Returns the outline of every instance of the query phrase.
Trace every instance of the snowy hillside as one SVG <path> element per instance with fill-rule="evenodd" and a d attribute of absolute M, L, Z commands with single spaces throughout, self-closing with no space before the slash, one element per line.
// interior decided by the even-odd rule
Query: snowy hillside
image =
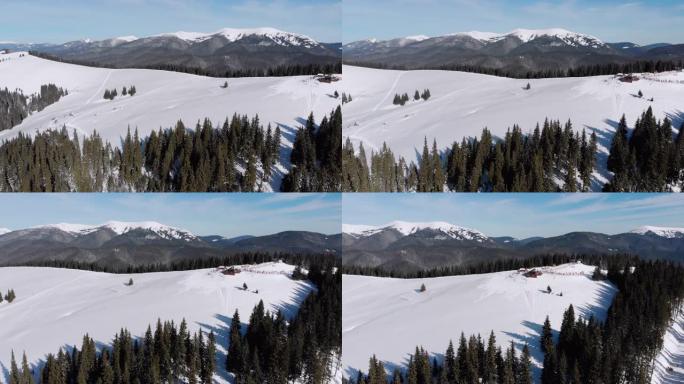
<path fill-rule="evenodd" d="M 603 182 L 609 176 L 605 168 L 607 152 L 620 117 L 625 113 L 629 127 L 633 127 L 637 117 L 651 105 L 657 118 L 669 117 L 677 128 L 684 122 L 684 72 L 650 74 L 635 83 L 624 83 L 611 76 L 540 79 L 529 80 L 505 78 L 471 73 L 443 71 L 407 71 L 381 70 L 349 66 L 344 66 L 343 89 L 353 96 L 353 101 L 343 106 L 344 119 L 343 134 L 356 144 L 363 142 L 367 151 L 380 148 L 385 141 L 396 155 L 415 161 L 422 148 L 424 137 L 430 142 L 435 138 L 442 151 L 464 137 L 479 136 L 486 126 L 494 136 L 502 138 L 507 130 L 515 124 L 520 125 L 524 132 L 532 132 L 537 123 L 542 123 L 546 117 L 564 122 L 571 118 L 575 130 L 587 129 L 587 133 L 596 132 L 600 151 L 597 180 Z M 426 101 L 408 101 L 405 106 L 392 105 L 394 94 L 412 93 L 428 88 L 432 97 Z M 640 89 L 645 94 L 643 98 L 636 97 Z M 530 90 L 523 89 L 528 82 L 531 86 Z"/>
<path fill-rule="evenodd" d="M 134 69 L 108 69 L 87 67 L 50 61 L 17 52 L 2 56 L 8 60 L 0 62 L 0 88 L 21 89 L 25 95 L 39 92 L 41 85 L 51 83 L 68 90 L 69 95 L 42 111 L 34 114 L 12 129 L 0 132 L 0 141 L 12 138 L 21 133 L 30 134 L 52 128 L 57 129 L 63 126 L 82 135 L 90 134 L 95 130 L 113 145 L 120 145 L 128 127 L 139 130 L 141 136 L 147 136 L 151 131 L 174 126 L 179 119 L 188 127 L 193 128 L 199 119 L 209 118 L 215 126 L 236 113 L 252 117 L 258 114 L 262 125 L 278 125 L 283 132 L 280 163 L 276 175 L 283 173 L 289 165 L 289 154 L 296 129 L 304 123 L 311 111 L 318 121 L 340 102 L 329 96 L 335 92 L 336 85 L 319 82 L 308 76 L 219 79 L 165 71 Z M 113 101 L 103 100 L 104 90 L 132 86 L 137 88 L 136 96 L 118 96 Z M 273 180 L 274 190 L 279 188 L 280 178 Z M 220 88 L 227 79 L 229 85 L 227 89 Z"/>
<path fill-rule="evenodd" d="M 487 274 L 419 279 L 398 279 L 343 275 L 343 364 L 346 375 L 354 377 L 357 369 L 367 370 L 369 357 L 375 354 L 390 371 L 395 367 L 403 368 L 415 347 L 421 345 L 431 354 L 443 354 L 451 339 L 457 344 L 461 331 L 467 335 L 480 333 L 485 338 L 493 329 L 499 346 L 514 341 L 519 349 L 527 342 L 538 367 L 543 357 L 538 343 L 544 319 L 548 314 L 554 331 L 559 331 L 563 313 L 571 303 L 577 314 L 587 317 L 591 314 L 602 319 L 616 291 L 612 284 L 590 280 L 593 267 L 581 264 L 567 264 L 555 267 L 541 268 L 543 274 L 537 278 L 527 278 L 516 271 L 511 271 Z M 418 292 L 423 282 L 427 288 L 426 292 Z M 547 286 L 553 289 L 552 295 L 545 292 Z M 540 369 L 535 369 L 536 378 Z"/>
<path fill-rule="evenodd" d="M 0 289 L 13 288 L 18 298 L 12 303 L 0 302 L 0 365 L 9 367 L 11 350 L 20 355 L 24 350 L 32 364 L 41 363 L 47 353 L 55 353 L 60 348 L 81 344 L 82 336 L 87 333 L 98 343 L 109 344 L 113 336 L 124 326 L 135 336 L 142 336 L 148 325 L 156 323 L 157 319 L 179 322 L 185 318 L 191 331 L 201 329 L 217 333 L 219 356 L 225 356 L 225 333 L 235 309 L 239 310 L 242 320 L 246 323 L 253 308 L 260 300 L 264 301 L 265 308 L 271 311 L 282 310 L 288 319 L 296 314 L 296 309 L 313 288 L 309 283 L 289 279 L 294 267 L 283 263 L 268 263 L 247 267 L 236 276 L 226 276 L 213 269 L 175 272 L 120 275 L 74 270 L 43 268 L 0 268 Z M 217 361 L 221 378 L 215 378 L 224 383 L 225 374 L 223 361 Z M 132 277 L 135 285 L 123 285 Z M 241 289 L 243 282 L 249 286 L 247 292 Z M 4 377 L 0 374 L 0 383 Z"/>
<path fill-rule="evenodd" d="M 438 232 L 451 239 L 472 240 L 482 242 L 489 238 L 485 235 L 478 231 L 458 226 L 445 222 L 431 222 L 421 223 L 415 222 L 393 221 L 394 222 L 379 226 L 355 225 L 343 224 L 343 233 L 351 235 L 355 237 L 365 237 L 370 236 L 383 230 L 393 229 L 406 236 L 425 230 L 430 230 Z"/>

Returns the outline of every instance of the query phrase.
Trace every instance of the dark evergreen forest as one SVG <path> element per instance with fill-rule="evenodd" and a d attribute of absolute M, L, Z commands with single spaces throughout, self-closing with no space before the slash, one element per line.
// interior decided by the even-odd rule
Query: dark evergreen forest
<path fill-rule="evenodd" d="M 342 74 L 342 62 L 337 63 L 319 64 L 304 64 L 284 65 L 276 66 L 266 69 L 220 70 L 222 71 L 209 70 L 197 67 L 191 67 L 179 65 L 167 64 L 153 65 L 135 68 L 171 71 L 210 77 L 230 78 L 243 77 L 253 77 L 294 76 L 324 74 Z M 29 54 L 40 58 L 59 62 L 92 67 L 117 69 L 126 67 L 117 67 L 100 63 L 88 61 L 72 59 L 65 59 L 47 53 L 35 51 L 29 51 Z"/>
<path fill-rule="evenodd" d="M 38 133 L 32 137 L 21 134 L 0 144 L 0 191 L 26 192 L 99 191 L 151 191 L 168 192 L 207 191 L 218 192 L 241 191 L 262 191 L 273 179 L 276 163 L 280 160 L 281 132 L 279 126 L 274 129 L 269 125 L 265 130 L 257 116 L 250 118 L 236 114 L 219 126 L 215 126 L 207 119 L 188 130 L 181 120 L 171 129 L 154 131 L 146 138 L 140 138 L 136 129 L 132 134 L 130 128 L 120 147 L 104 141 L 96 131 L 81 141 L 74 131 L 71 136 L 66 129 Z M 339 106 L 316 127 L 312 114 L 306 126 L 297 131 L 291 158 L 292 166 L 290 174 L 284 175 L 283 191 L 339 191 L 340 158 L 339 154 L 342 120 Z"/>
<path fill-rule="evenodd" d="M 562 69 L 560 68 L 536 71 L 513 71 L 509 70 L 463 64 L 430 66 L 421 66 L 408 68 L 405 66 L 380 63 L 356 62 L 345 60 L 343 64 L 363 67 L 381 69 L 406 70 L 443 70 L 476 73 L 495 76 L 522 79 L 556 78 L 569 77 L 580 77 L 606 75 L 613 75 L 623 73 L 665 72 L 684 68 L 683 61 L 641 60 L 623 64 L 615 64 L 615 63 L 580 66 L 568 69 Z"/>
<path fill-rule="evenodd" d="M 41 111 L 46 107 L 58 101 L 63 96 L 68 95 L 67 91 L 51 83 L 46 85 L 41 85 L 40 93 L 27 96 L 20 91 L 10 91 L 6 88 L 0 90 L 0 120 L 0 131 L 9 129 L 19 124 L 32 113 Z"/>
<path fill-rule="evenodd" d="M 369 160 L 362 144 L 356 150 L 347 138 L 342 151 L 342 190 L 349 192 L 402 192 L 406 191 L 429 192 L 453 191 L 462 192 L 584 192 L 602 188 L 606 191 L 668 191 L 684 185 L 684 128 L 684 122 L 675 136 L 670 118 L 657 122 L 650 107 L 635 123 L 635 128 L 630 131 L 623 115 L 610 147 L 606 168 L 615 175 L 606 185 L 593 186 L 592 174 L 597 168 L 597 139 L 595 131 L 589 134 L 583 129 L 581 133 L 573 130 L 571 120 L 562 125 L 559 121 L 545 120 L 542 126 L 537 125 L 531 134 L 525 134 L 516 124 L 501 138 L 496 138 L 485 128 L 479 138 L 465 138 L 460 142 L 455 142 L 442 153 L 434 139 L 430 148 L 426 137 L 418 164 L 401 157 L 397 160 L 391 149 L 386 144 L 377 152 L 371 152 Z"/>

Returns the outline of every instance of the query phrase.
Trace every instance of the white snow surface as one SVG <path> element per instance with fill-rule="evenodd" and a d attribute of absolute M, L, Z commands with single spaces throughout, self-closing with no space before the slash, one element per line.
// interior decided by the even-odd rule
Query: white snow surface
<path fill-rule="evenodd" d="M 0 228 L 0 235 L 2 235 L 8 233 L 13 231 L 7 228 Z"/>
<path fill-rule="evenodd" d="M 59 349 L 76 345 L 80 347 L 83 335 L 87 333 L 98 343 L 110 345 L 113 337 L 124 326 L 133 336 L 142 337 L 149 323 L 154 327 L 158 319 L 172 320 L 178 324 L 185 318 L 191 331 L 213 331 L 217 334 L 219 358 L 225 358 L 225 330 L 229 327 L 233 313 L 237 309 L 245 326 L 254 307 L 262 299 L 266 309 L 272 311 L 283 310 L 287 318 L 294 316 L 299 305 L 314 288 L 307 282 L 289 279 L 294 266 L 278 262 L 243 267 L 244 271 L 234 276 L 226 276 L 213 269 L 173 272 L 134 274 L 111 274 L 86 271 L 50 268 L 16 267 L 0 268 L 1 289 L 14 289 L 18 298 L 12 303 L 0 302 L 0 341 L 0 364 L 9 368 L 11 349 L 20 357 L 24 350 L 32 366 L 43 363 L 48 353 L 56 353 Z M 222 361 L 216 361 L 219 372 L 215 382 L 226 382 Z M 125 286 L 129 278 L 133 278 L 135 285 Z M 247 292 L 241 289 L 243 282 L 249 286 Z M 0 383 L 6 378 L 0 375 Z"/>
<path fill-rule="evenodd" d="M 189 241 L 198 238 L 189 231 L 162 224 L 154 221 L 132 222 L 109 221 L 99 225 L 91 225 L 64 223 L 42 225 L 35 228 L 54 228 L 69 233 L 77 235 L 82 235 L 90 233 L 100 229 L 109 229 L 119 235 L 138 229 L 148 230 L 153 232 L 163 238 L 168 239 L 179 239 Z"/>
<path fill-rule="evenodd" d="M 467 336 L 479 333 L 486 340 L 493 329 L 498 346 L 507 347 L 512 340 L 520 351 L 526 342 L 534 359 L 535 377 L 539 377 L 543 355 L 539 346 L 539 338 L 544 320 L 548 314 L 554 331 L 559 330 L 564 311 L 572 304 L 577 315 L 587 317 L 591 314 L 602 320 L 617 289 L 609 283 L 590 280 L 594 267 L 577 263 L 541 268 L 543 274 L 537 278 L 527 278 L 517 271 L 511 271 L 487 274 L 417 279 L 399 279 L 343 275 L 343 366 L 348 377 L 355 377 L 357 370 L 367 371 L 369 358 L 374 354 L 384 363 L 389 375 L 395 367 L 405 369 L 409 357 L 417 346 L 422 346 L 431 354 L 444 354 L 450 339 L 457 345 L 462 331 Z M 417 291 L 425 283 L 426 293 Z M 545 293 L 547 286 L 552 287 L 552 294 Z"/>
<path fill-rule="evenodd" d="M 662 237 L 669 238 L 673 238 L 684 237 L 684 228 L 676 227 L 665 227 L 647 226 L 643 226 L 638 228 L 631 231 L 631 233 L 641 234 L 643 235 L 651 233 Z"/>
<path fill-rule="evenodd" d="M 213 78 L 167 71 L 136 69 L 108 69 L 87 67 L 51 61 L 28 55 L 19 57 L 23 52 L 16 52 L 3 56 L 10 59 L 0 63 L 0 88 L 21 89 L 25 95 L 39 92 L 41 85 L 51 83 L 68 90 L 69 94 L 42 111 L 31 115 L 14 128 L 0 132 L 0 143 L 21 133 L 32 135 L 38 131 L 66 128 L 71 132 L 75 130 L 81 136 L 97 130 L 101 137 L 115 146 L 120 146 L 128 128 L 137 129 L 143 138 L 153 130 L 172 128 L 181 119 L 188 128 L 193 129 L 198 121 L 208 117 L 216 127 L 235 113 L 251 117 L 258 115 L 265 129 L 269 122 L 274 130 L 278 124 L 282 132 L 281 158 L 273 177 L 273 189 L 279 189 L 282 175 L 289 166 L 289 155 L 296 130 L 304 124 L 309 113 L 313 112 L 317 122 L 332 111 L 340 102 L 331 96 L 339 85 L 319 82 L 310 76 L 247 78 Z M 137 91 L 135 96 L 119 96 L 112 101 L 103 99 L 104 90 L 114 88 L 121 89 L 135 84 Z M 229 85 L 227 89 L 220 88 L 226 80 Z"/>
<path fill-rule="evenodd" d="M 402 156 L 409 161 L 416 161 L 426 137 L 429 143 L 435 138 L 440 150 L 447 150 L 455 140 L 460 142 L 462 138 L 480 137 L 483 129 L 488 128 L 496 138 L 504 138 L 507 130 L 517 123 L 525 133 L 531 133 L 537 123 L 542 124 L 545 118 L 566 122 L 570 118 L 575 130 L 585 129 L 588 134 L 596 131 L 599 147 L 598 169 L 593 176 L 599 181 L 607 181 L 609 176 L 605 163 L 611 140 L 621 116 L 625 114 L 629 128 L 633 128 L 637 118 L 651 106 L 657 119 L 669 117 L 677 129 L 684 121 L 684 71 L 650 74 L 635 83 L 622 83 L 615 76 L 539 79 L 515 79 L 452 71 L 426 70 L 405 71 L 372 69 L 344 65 L 342 87 L 354 100 L 343 106 L 344 120 L 343 135 L 350 138 L 358 150 L 358 142 L 363 142 L 366 151 L 379 150 L 385 141 L 397 157 Z M 419 92 L 427 88 L 431 90 L 430 100 L 408 101 L 405 106 L 392 105 L 394 94 Z M 640 89 L 644 95 L 643 99 L 636 97 Z M 523 90 L 527 83 L 531 84 L 531 90 Z"/>
<path fill-rule="evenodd" d="M 663 341 L 663 347 L 655 360 L 655 364 L 651 382 L 653 384 L 671 384 L 684 382 L 684 308 L 681 308 L 678 314 L 665 334 Z"/>
<path fill-rule="evenodd" d="M 452 239 L 458 239 L 484 241 L 488 239 L 486 235 L 476 230 L 462 227 L 446 222 L 425 222 L 423 223 L 417 222 L 394 221 L 384 225 L 376 226 L 347 224 L 343 224 L 342 231 L 347 234 L 360 237 L 365 237 L 370 236 L 385 229 L 392 229 L 396 230 L 405 236 L 410 235 L 422 230 L 429 229 L 441 232 Z"/>

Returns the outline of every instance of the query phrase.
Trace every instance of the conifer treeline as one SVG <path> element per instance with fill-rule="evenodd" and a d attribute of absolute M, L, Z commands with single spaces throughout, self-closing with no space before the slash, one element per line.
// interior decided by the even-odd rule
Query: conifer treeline
<path fill-rule="evenodd" d="M 460 144 L 456 142 L 444 153 L 440 153 L 435 140 L 430 149 L 425 138 L 422 154 L 418 163 L 408 162 L 402 156 L 398 160 L 386 144 L 377 152 L 371 152 L 369 162 L 362 142 L 356 152 L 349 138 L 345 143 L 342 156 L 343 169 L 342 182 L 343 192 L 401 192 L 406 191 L 429 192 L 453 191 L 482 192 L 539 192 L 560 191 L 567 192 L 588 191 L 592 189 L 592 174 L 596 166 L 597 144 L 596 133 L 573 132 L 571 120 L 561 126 L 560 122 L 546 120 L 541 129 L 537 126 L 532 134 L 525 135 L 517 124 L 500 140 L 494 139 L 488 130 L 484 129 L 480 138 L 463 139 Z M 636 121 L 634 129 L 630 131 L 623 114 L 612 140 L 606 168 L 614 174 L 612 180 L 601 187 L 608 192 L 662 192 L 684 187 L 684 121 L 675 136 L 670 118 L 657 121 L 650 106 Z"/>
<path fill-rule="evenodd" d="M 578 261 L 588 265 L 598 265 L 602 266 L 615 265 L 623 265 L 637 259 L 636 257 L 624 254 L 598 255 L 585 254 L 547 254 L 521 258 L 511 258 L 477 263 L 472 265 L 458 266 L 445 266 L 432 269 L 416 271 L 398 271 L 377 267 L 349 266 L 344 264 L 341 268 L 344 274 L 411 279 L 491 273 L 516 270 L 520 268 L 532 268 L 553 265 L 558 265 Z"/>
<path fill-rule="evenodd" d="M 4 296 L 4 300 L 2 294 L 0 292 L 0 303 L 4 302 L 3 301 L 3 300 L 7 301 L 8 303 L 12 303 L 16 298 L 16 294 L 14 290 L 10 288 Z"/>
<path fill-rule="evenodd" d="M 217 192 L 240 191 L 262 191 L 271 181 L 280 153 L 281 132 L 279 127 L 264 129 L 257 116 L 251 119 L 236 114 L 215 128 L 207 118 L 190 131 L 180 120 L 173 129 L 153 131 L 147 139 L 141 139 L 136 131 L 132 134 L 129 130 L 120 148 L 103 141 L 97 132 L 84 138 L 82 145 L 75 131 L 71 138 L 66 129 L 38 133 L 33 137 L 22 134 L 0 145 L 0 191 L 30 192 L 89 191 L 213 191 Z M 324 117 L 318 129 L 313 124 L 313 115 L 308 126 L 299 130 L 292 155 L 293 173 L 285 178 L 284 191 L 338 191 L 340 170 L 341 111 L 339 107 L 328 117 Z"/>
<path fill-rule="evenodd" d="M 628 383 L 643 384 L 651 382 L 654 360 L 662 348 L 664 335 L 673 318 L 680 314 L 684 300 L 684 266 L 661 261 L 640 261 L 635 264 L 615 264 L 608 268 L 608 280 L 617 287 L 618 291 L 608 310 L 606 321 L 602 324 L 591 317 L 587 319 L 577 318 L 573 306 L 569 307 L 564 314 L 558 341 L 554 344 L 548 319 L 545 323 L 541 343 L 545 355 L 541 380 L 543 384 L 570 383 L 602 383 L 609 384 Z"/>
<path fill-rule="evenodd" d="M 619 384 L 624 383 L 645 384 L 651 382 L 654 361 L 662 347 L 664 334 L 674 318 L 681 314 L 684 303 L 684 266 L 664 261 L 644 261 L 632 258 L 611 258 L 607 264 L 608 273 L 607 278 L 618 289 L 608 310 L 605 322 L 600 322 L 591 315 L 587 318 L 577 317 L 572 304 L 564 313 L 558 338 L 555 343 L 551 322 L 546 317 L 539 342 L 544 355 L 541 384 L 569 383 L 574 384 Z M 486 350 L 480 337 L 471 336 L 467 344 L 462 333 L 457 354 L 450 343 L 441 365 L 435 359 L 431 366 L 428 354 L 417 347 L 405 372 L 395 371 L 391 380 L 387 381 L 384 366 L 373 356 L 370 360 L 368 376 L 360 373 L 355 382 L 364 384 L 407 383 L 411 384 L 454 383 L 531 383 L 529 353 L 523 350 L 523 356 L 517 365 L 511 355 L 512 348 L 507 350 L 506 358 L 502 358 L 500 348 L 492 353 L 494 342 L 492 333 Z"/>
<path fill-rule="evenodd" d="M 442 158 L 435 140 L 430 151 L 426 137 L 419 163 L 408 162 L 401 156 L 398 161 L 385 143 L 379 153 L 371 152 L 370 169 L 362 142 L 356 154 L 350 139 L 346 140 L 342 156 L 343 170 L 342 191 L 373 192 L 400 192 L 407 191 L 428 192 L 455 191 L 478 192 L 505 192 L 588 191 L 591 186 L 591 175 L 595 167 L 597 142 L 596 133 L 574 132 L 570 120 L 563 125 L 558 121 L 550 121 L 546 119 L 541 129 L 538 124 L 531 135 L 523 134 L 521 128 L 516 125 L 509 129 L 502 140 L 495 140 L 487 128 L 483 130 L 481 137 L 454 143 L 444 155 L 446 162 Z M 559 179 L 565 181 L 562 189 L 555 183 Z"/>
<path fill-rule="evenodd" d="M 226 364 L 229 371 L 236 374 L 236 384 L 286 384 L 295 380 L 315 384 L 326 384 L 339 366 L 341 351 L 341 275 L 339 271 L 334 274 L 332 265 L 324 268 L 311 264 L 307 278 L 318 288 L 303 301 L 295 318 L 288 323 L 280 310 L 273 314 L 266 310 L 262 301 L 255 307 L 243 332 L 238 311 L 233 316 L 229 336 L 224 340 L 217 340 L 213 332 L 189 334 L 185 320 L 178 327 L 172 322 L 158 321 L 154 333 L 150 326 L 142 339 L 133 338 L 124 328 L 114 338 L 111 347 L 97 349 L 94 341 L 86 334 L 80 349 L 74 347 L 70 352 L 60 349 L 57 355 L 49 354 L 44 365 L 37 372 L 41 384 L 97 383 L 102 384 L 146 384 L 169 383 L 212 384 L 217 364 Z M 24 354 L 22 369 L 17 369 L 13 354 L 9 384 L 27 384 L 34 383 Z M 217 344 L 227 345 L 227 362 L 217 361 Z"/>
<path fill-rule="evenodd" d="M 651 107 L 637 119 L 630 136 L 624 114 L 619 123 L 616 132 L 613 138 L 607 163 L 608 170 L 614 173 L 612 180 L 604 186 L 604 191 L 613 192 L 635 192 L 640 191 L 659 192 L 668 191 L 673 187 L 684 187 L 684 123 L 683 121 L 676 138 L 673 134 L 671 119 L 667 118 L 661 121 L 656 120 Z"/>
<path fill-rule="evenodd" d="M 10 91 L 6 88 L 0 90 L 0 131 L 8 129 L 20 124 L 30 113 L 41 111 L 46 107 L 56 102 L 63 96 L 68 95 L 67 91 L 51 83 L 46 85 L 41 85 L 40 92 L 29 96 L 24 95 L 21 91 Z"/>
<path fill-rule="evenodd" d="M 404 373 L 395 368 L 392 376 L 388 377 L 383 363 L 374 356 L 370 358 L 368 376 L 359 371 L 354 384 L 442 384 L 478 383 L 497 384 L 532 384 L 531 363 L 530 351 L 527 345 L 523 346 L 521 356 L 518 357 L 513 342 L 504 352 L 496 343 L 496 339 L 492 330 L 490 334 L 486 347 L 481 336 L 472 335 L 467 339 L 462 332 L 457 350 L 450 340 L 442 362 L 438 362 L 436 358 L 430 359 L 429 353 L 421 347 L 416 347 L 414 354 L 409 359 L 407 368 Z"/>
<path fill-rule="evenodd" d="M 111 347 L 104 347 L 99 352 L 93 339 L 85 335 L 80 349 L 75 346 L 69 352 L 62 349 L 56 354 L 48 354 L 45 363 L 37 372 L 40 384 L 99 383 L 105 384 L 132 383 L 148 384 L 185 382 L 191 384 L 211 384 L 213 375 L 216 370 L 216 339 L 213 332 L 206 334 L 200 331 L 191 335 L 187 329 L 187 324 L 184 319 L 178 328 L 173 322 L 164 322 L 158 321 L 154 333 L 149 325 L 144 337 L 140 340 L 131 336 L 130 332 L 124 329 L 115 335 Z M 25 354 L 21 370 L 17 369 L 13 354 L 9 384 L 33 384 Z"/>
<path fill-rule="evenodd" d="M 131 68 L 162 70 L 212 77 L 224 77 L 228 78 L 241 77 L 287 76 L 314 75 L 322 73 L 331 74 L 341 74 L 342 64 L 341 62 L 322 64 L 298 64 L 274 66 L 266 69 L 214 70 L 171 64 L 165 64 L 151 65 Z M 113 66 L 91 61 L 72 59 L 65 59 L 57 56 L 42 52 L 34 51 L 29 51 L 29 54 L 41 58 L 53 61 L 92 67 L 117 69 L 130 67 Z"/>
<path fill-rule="evenodd" d="M 281 189 L 284 192 L 340 192 L 340 179 L 342 164 L 341 156 L 342 126 L 342 115 L 341 108 L 339 105 L 328 117 L 324 117 L 317 129 L 312 113 L 308 118 L 305 127 L 297 131 L 290 158 L 292 167 L 289 173 L 284 177 Z"/>
<path fill-rule="evenodd" d="M 236 384 L 279 383 L 284 384 L 298 380 L 307 383 L 328 383 L 339 367 L 339 358 L 341 354 L 341 274 L 329 267 L 325 269 L 312 268 L 307 277 L 317 286 L 318 290 L 310 294 L 301 305 L 295 318 L 288 325 L 281 312 L 274 314 L 265 311 L 262 301 L 256 306 L 250 317 L 247 330 L 244 334 L 240 332 L 240 318 L 237 310 L 233 316 L 229 333 L 229 344 L 226 362 L 227 370 L 236 374 Z"/>
<path fill-rule="evenodd" d="M 463 64 L 429 66 L 411 67 L 410 70 L 443 70 L 476 73 L 495 76 L 522 79 L 545 78 L 580 77 L 606 75 L 613 75 L 623 73 L 643 73 L 647 72 L 654 73 L 676 70 L 684 68 L 684 64 L 681 60 L 677 61 L 647 60 L 641 60 L 623 64 L 610 63 L 580 66 L 568 69 L 553 69 L 533 71 L 510 70 Z M 356 62 L 344 60 L 344 64 L 363 67 L 381 69 L 408 70 L 407 66 L 378 63 Z"/>
<path fill-rule="evenodd" d="M 55 268 L 73 269 L 120 274 L 144 273 L 193 270 L 211 268 L 221 265 L 233 265 L 256 264 L 278 261 L 282 261 L 288 264 L 302 266 L 308 268 L 313 265 L 317 265 L 321 268 L 335 267 L 339 260 L 336 255 L 328 254 L 306 254 L 279 252 L 243 252 L 219 257 L 200 258 L 196 257 L 165 264 L 152 264 L 137 266 L 111 266 L 94 263 L 61 260 L 34 261 L 15 264 L 3 264 L 2 267 L 14 266 L 50 267 Z"/>

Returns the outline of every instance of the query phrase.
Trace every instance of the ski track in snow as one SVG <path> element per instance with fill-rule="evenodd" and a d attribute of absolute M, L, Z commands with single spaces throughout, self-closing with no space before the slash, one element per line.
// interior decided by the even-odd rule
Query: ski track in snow
<path fill-rule="evenodd" d="M 342 90 L 353 96 L 353 101 L 342 106 L 345 119 L 343 135 L 351 140 L 357 149 L 360 141 L 367 149 L 379 149 L 385 141 L 398 159 L 401 155 L 408 161 L 416 161 L 425 137 L 430 142 L 435 138 L 441 151 L 447 151 L 453 142 L 470 137 L 480 137 L 483 129 L 488 128 L 494 137 L 503 138 L 507 130 L 517 123 L 525 133 L 530 133 L 547 118 L 565 123 L 570 118 L 576 131 L 586 130 L 587 134 L 596 133 L 601 154 L 594 176 L 593 189 L 600 190 L 600 183 L 610 179 L 610 174 L 606 168 L 606 154 L 620 117 L 625 113 L 630 129 L 634 126 L 636 120 L 650 105 L 658 119 L 670 118 L 676 130 L 684 121 L 684 72 L 669 72 L 647 76 L 634 83 L 622 83 L 613 76 L 545 79 L 511 79 L 464 72 L 429 70 L 404 71 L 371 69 L 344 65 L 343 70 Z M 415 90 L 421 91 L 426 88 L 430 89 L 432 97 L 427 101 L 410 99 L 404 106 L 393 106 L 391 98 L 395 93 L 412 95 Z M 640 89 L 644 92 L 644 98 L 635 97 Z M 522 90 L 527 83 L 531 84 L 531 90 Z"/>
<path fill-rule="evenodd" d="M 100 345 L 109 345 L 113 336 L 124 326 L 135 337 L 142 337 L 149 324 L 154 325 L 158 319 L 172 320 L 178 324 L 185 318 L 190 331 L 213 331 L 217 335 L 219 355 L 225 352 L 225 333 L 237 308 L 245 325 L 259 300 L 263 300 L 266 309 L 272 311 L 283 309 L 287 319 L 296 314 L 288 308 L 296 308 L 314 288 L 310 283 L 290 279 L 294 266 L 278 262 L 249 266 L 236 276 L 225 276 L 213 269 L 173 272 L 134 274 L 113 274 L 52 268 L 24 267 L 0 267 L 0 289 L 15 289 L 17 297 L 13 303 L 0 302 L 0 383 L 7 383 L 12 349 L 20 362 L 22 353 L 26 352 L 30 364 L 34 369 L 43 366 L 47 353 L 57 353 L 60 348 L 80 347 L 83 335 L 87 333 Z M 219 368 L 215 383 L 228 383 L 227 372 Z M 134 279 L 134 286 L 124 285 L 130 276 Z M 248 283 L 249 291 L 241 290 L 242 283 Z M 217 361 L 217 367 L 224 367 L 224 361 Z M 260 294 L 252 293 L 257 288 Z"/>

